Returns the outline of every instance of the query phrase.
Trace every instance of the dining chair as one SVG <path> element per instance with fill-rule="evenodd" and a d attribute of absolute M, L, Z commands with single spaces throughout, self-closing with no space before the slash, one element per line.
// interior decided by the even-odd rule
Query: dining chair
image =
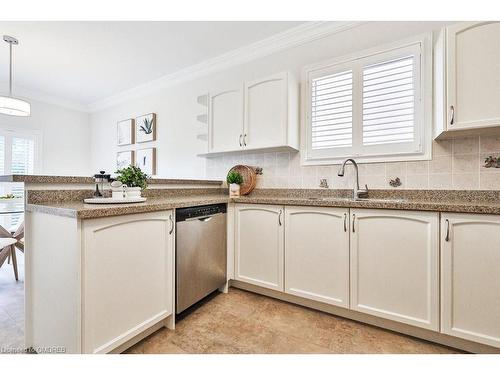
<path fill-rule="evenodd" d="M 16 248 L 24 253 L 24 220 L 18 227 L 13 233 L 0 226 L 0 247 L 5 241 L 3 240 L 12 240 L 15 241 L 11 244 L 5 246 L 11 246 L 11 251 L 5 250 L 2 246 L 1 248 L 4 253 L 5 258 L 0 257 L 0 267 L 7 257 L 7 263 L 10 264 L 11 258 L 14 269 L 16 280 L 18 280 L 18 275 L 17 258 L 15 252 Z M 9 241 L 8 242 L 13 242 Z"/>
<path fill-rule="evenodd" d="M 14 270 L 15 279 L 18 281 L 18 273 L 16 252 L 14 245 L 17 241 L 16 239 L 11 237 L 12 238 L 0 238 L 0 268 L 7 258 L 11 256 Z"/>

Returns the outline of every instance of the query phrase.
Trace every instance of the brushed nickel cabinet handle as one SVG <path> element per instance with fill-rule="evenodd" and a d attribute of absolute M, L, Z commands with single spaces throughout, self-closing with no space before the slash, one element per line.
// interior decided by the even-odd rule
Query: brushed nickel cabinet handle
<path fill-rule="evenodd" d="M 344 213 L 344 223 L 343 221 L 344 228 L 344 232 L 347 232 L 347 213 Z"/>
<path fill-rule="evenodd" d="M 170 221 L 171 227 L 169 231 L 169 234 L 172 234 L 174 229 L 174 225 L 172 215 L 169 215 L 169 219 Z"/>
<path fill-rule="evenodd" d="M 450 238 L 450 224 L 448 219 L 444 220 L 446 221 L 447 229 L 446 227 L 446 232 L 445 241 L 448 242 L 449 242 Z"/>
<path fill-rule="evenodd" d="M 283 225 L 282 224 L 281 218 L 282 214 L 282 210 L 280 209 L 278 218 L 279 226 Z"/>
<path fill-rule="evenodd" d="M 451 116 L 450 125 L 453 125 L 454 124 L 454 120 L 455 110 L 453 105 L 451 105 L 450 108 L 451 112 Z"/>
<path fill-rule="evenodd" d="M 240 133 L 239 140 L 239 144 L 241 148 L 242 146 L 242 139 L 243 135 L 241 134 Z"/>
<path fill-rule="evenodd" d="M 246 140 L 247 134 L 244 134 L 243 137 L 243 142 L 244 146 L 247 146 Z"/>
<path fill-rule="evenodd" d="M 353 214 L 352 225 L 352 232 L 355 233 L 355 214 Z"/>

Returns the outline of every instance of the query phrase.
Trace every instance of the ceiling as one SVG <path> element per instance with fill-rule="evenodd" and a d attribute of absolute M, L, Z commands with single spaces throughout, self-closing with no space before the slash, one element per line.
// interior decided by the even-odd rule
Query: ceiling
<path fill-rule="evenodd" d="M 91 104 L 143 84 L 268 37 L 300 25 L 301 22 L 98 22 L 1 22 L 0 34 L 18 37 L 20 44 L 14 48 L 14 94 L 28 96 L 32 93 L 60 99 L 84 108 Z M 0 43 L 0 89 L 5 90 L 8 82 L 8 46 Z"/>

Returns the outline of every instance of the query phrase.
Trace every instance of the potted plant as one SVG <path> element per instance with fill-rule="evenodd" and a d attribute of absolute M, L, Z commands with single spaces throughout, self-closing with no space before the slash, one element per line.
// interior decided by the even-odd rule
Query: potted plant
<path fill-rule="evenodd" d="M 243 179 L 240 173 L 232 171 L 230 171 L 227 176 L 226 180 L 229 185 L 229 189 L 230 197 L 239 197 L 240 195 L 240 186 L 243 182 Z"/>
<path fill-rule="evenodd" d="M 131 165 L 127 167 L 117 170 L 118 177 L 116 179 L 126 186 L 127 197 L 140 197 L 142 190 L 146 189 L 148 176 L 138 167 Z"/>

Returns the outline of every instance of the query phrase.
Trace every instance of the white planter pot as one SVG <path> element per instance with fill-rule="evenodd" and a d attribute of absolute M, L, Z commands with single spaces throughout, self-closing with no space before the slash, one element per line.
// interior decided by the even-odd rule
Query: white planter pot
<path fill-rule="evenodd" d="M 229 187 L 229 192 L 230 198 L 237 197 L 241 196 L 240 195 L 240 185 L 238 184 L 230 184 Z"/>
<path fill-rule="evenodd" d="M 134 198 L 141 197 L 141 188 L 139 187 L 127 187 L 126 190 L 126 197 L 130 198 Z"/>

